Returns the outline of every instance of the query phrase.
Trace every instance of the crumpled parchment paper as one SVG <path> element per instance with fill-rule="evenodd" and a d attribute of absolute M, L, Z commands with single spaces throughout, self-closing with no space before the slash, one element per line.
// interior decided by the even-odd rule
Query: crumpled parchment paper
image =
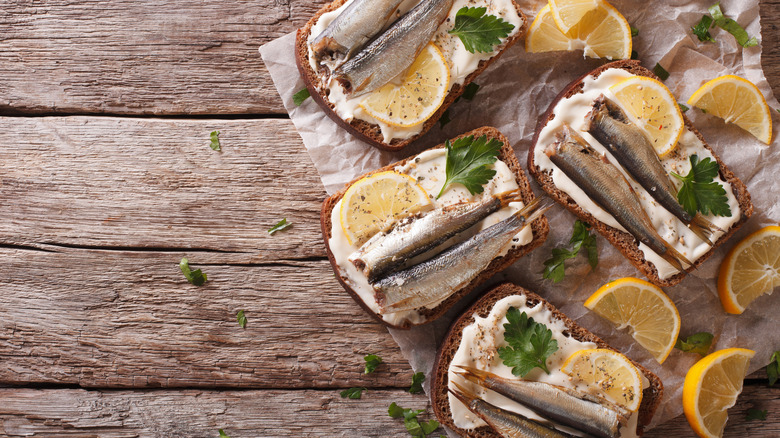
<path fill-rule="evenodd" d="M 311 98 L 296 108 L 291 95 L 304 87 L 294 62 L 294 32 L 261 47 L 260 53 L 328 193 L 334 193 L 355 177 L 420 151 L 466 131 L 485 125 L 495 126 L 509 138 L 521 163 L 525 163 L 537 120 L 560 91 L 571 81 L 606 61 L 582 58 L 582 52 L 530 54 L 524 52 L 522 41 L 511 48 L 475 81 L 482 86 L 472 102 L 462 100 L 450 107 L 451 122 L 442 129 L 437 125 L 410 147 L 400 153 L 382 152 L 355 139 L 329 119 Z M 764 145 L 739 128 L 692 108 L 686 114 L 720 157 L 748 187 L 755 209 L 754 215 L 732 239 L 717 249 L 713 256 L 678 285 L 664 290 L 677 305 L 682 321 L 681 338 L 703 330 L 716 335 L 712 351 L 736 346 L 756 350 L 750 373 L 768 364 L 771 353 L 780 348 L 778 321 L 779 294 L 760 297 L 741 315 L 728 315 L 722 310 L 717 293 L 716 279 L 718 268 L 726 253 L 741 237 L 780 220 L 780 151 L 775 128 L 773 145 Z M 599 236 L 599 266 L 592 272 L 583 256 L 567 262 L 565 279 L 557 284 L 542 279 L 543 261 L 550 257 L 552 248 L 568 245 L 575 217 L 559 205 L 547 213 L 551 231 L 545 244 L 490 281 L 436 322 L 407 331 L 389 330 L 414 369 L 430 376 L 436 349 L 453 319 L 478 295 L 501 281 L 511 281 L 545 297 L 564 313 L 658 375 L 665 385 L 665 397 L 650 426 L 655 426 L 682 413 L 681 396 L 685 373 L 699 356 L 674 350 L 662 366 L 634 342 L 627 330 L 617 331 L 611 324 L 585 309 L 582 302 L 603 284 L 619 277 L 641 275 L 619 252 Z M 718 28 L 710 29 L 716 43 L 701 43 L 689 32 L 715 0 L 671 0 L 663 2 L 614 0 L 613 4 L 639 32 L 632 45 L 645 67 L 652 69 L 658 61 L 671 75 L 665 82 L 681 103 L 686 101 L 701 84 L 722 74 L 736 74 L 756 84 L 768 100 L 776 127 L 780 118 L 773 108 L 780 108 L 761 68 L 761 46 L 742 49 L 731 35 Z M 759 0 L 725 0 L 720 3 L 725 14 L 744 26 L 750 36 L 760 37 Z M 520 2 L 530 22 L 546 2 L 537 0 Z M 536 194 L 542 191 L 532 181 Z"/>

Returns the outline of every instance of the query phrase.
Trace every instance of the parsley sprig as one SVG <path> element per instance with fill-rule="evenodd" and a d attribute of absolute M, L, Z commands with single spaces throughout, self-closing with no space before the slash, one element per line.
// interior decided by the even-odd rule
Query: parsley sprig
<path fill-rule="evenodd" d="M 389 416 L 396 419 L 403 418 L 405 427 L 412 437 L 423 438 L 432 433 L 439 428 L 439 422 L 435 420 L 423 421 L 421 422 L 417 417 L 426 410 L 419 410 L 407 409 L 400 406 L 393 402 L 388 409 Z"/>
<path fill-rule="evenodd" d="M 685 210 L 693 217 L 698 211 L 705 215 L 709 213 L 718 216 L 732 216 L 725 190 L 720 183 L 713 181 L 718 174 L 718 163 L 709 158 L 699 161 L 699 157 L 695 154 L 690 156 L 691 169 L 687 175 L 682 176 L 672 171 L 672 175 L 681 181 L 682 185 L 677 196 L 678 200 Z"/>
<path fill-rule="evenodd" d="M 437 200 L 451 184 L 459 183 L 465 186 L 471 194 L 483 193 L 483 185 L 490 181 L 497 172 L 489 167 L 496 161 L 503 143 L 496 139 L 488 140 L 486 134 L 476 139 L 472 136 L 459 138 L 452 142 L 447 140 L 445 144 L 447 153 L 446 158 L 446 178 L 441 190 L 437 196 Z"/>
<path fill-rule="evenodd" d="M 577 220 L 574 225 L 572 236 L 568 244 L 572 245 L 571 250 L 564 248 L 556 248 L 552 250 L 552 257 L 544 262 L 544 266 L 543 279 L 551 279 L 556 283 L 562 280 L 565 274 L 565 261 L 576 257 L 580 250 L 584 248 L 587 254 L 588 262 L 593 270 L 598 265 L 598 250 L 595 236 L 591 234 L 589 230 L 590 226 L 587 223 Z"/>
<path fill-rule="evenodd" d="M 714 335 L 708 332 L 701 332 L 688 336 L 687 340 L 678 339 L 674 347 L 684 352 L 689 352 L 696 353 L 703 357 L 707 355 L 712 344 Z"/>
<path fill-rule="evenodd" d="M 508 345 L 498 350 L 499 356 L 505 365 L 511 367 L 513 375 L 523 377 L 535 368 L 540 368 L 549 374 L 546 361 L 549 356 L 558 350 L 557 340 L 552 339 L 552 331 L 546 325 L 536 322 L 525 313 L 514 307 L 510 307 L 506 315 L 508 323 L 504 324 L 504 338 Z"/>
<path fill-rule="evenodd" d="M 493 52 L 493 46 L 501 43 L 501 38 L 506 38 L 514 28 L 512 24 L 507 22 L 500 18 L 493 15 L 486 15 L 486 7 L 462 7 L 456 14 L 454 27 L 448 33 L 458 36 L 465 47 L 470 53 L 481 52 Z"/>

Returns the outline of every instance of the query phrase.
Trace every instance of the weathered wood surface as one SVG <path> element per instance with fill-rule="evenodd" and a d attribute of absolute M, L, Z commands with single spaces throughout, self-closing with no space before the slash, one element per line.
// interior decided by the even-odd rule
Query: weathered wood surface
<path fill-rule="evenodd" d="M 241 120 L 174 120 L 97 117 L 54 117 L 0 118 L 0 130 L 8 147 L 0 148 L 0 204 L 14 208 L 0 208 L 0 245 L 63 245 L 87 247 L 184 249 L 211 252 L 209 260 L 230 263 L 262 263 L 278 260 L 325 256 L 319 224 L 319 208 L 326 194 L 296 131 L 289 119 Z M 266 230 L 285 217 L 294 224 L 287 230 L 271 237 Z M 216 152 L 208 148 L 211 130 L 220 130 L 222 152 Z"/>
<path fill-rule="evenodd" d="M 162 2 L 151 0 L 83 1 L 49 0 L 4 0 L 0 7 L 0 114 L 18 113 L 97 114 L 286 114 L 257 50 L 258 46 L 301 27 L 326 0 L 259 0 L 251 3 L 218 1 L 178 0 Z M 765 72 L 767 77 L 780 77 L 780 33 L 776 30 L 780 15 L 780 0 L 763 0 L 761 4 Z M 780 84 L 773 82 L 775 94 L 780 94 Z"/>
<path fill-rule="evenodd" d="M 393 401 L 404 407 L 431 410 L 424 395 L 411 395 L 402 390 L 368 389 L 360 400 L 341 399 L 338 388 L 325 391 L 305 390 L 294 391 L 274 390 L 226 391 L 172 390 L 138 391 L 90 391 L 74 389 L 15 389 L 0 389 L 0 432 L 10 437 L 42 437 L 46 436 L 124 438 L 143 436 L 174 437 L 216 437 L 220 427 L 233 438 L 254 437 L 409 437 L 401 421 L 387 417 L 387 407 Z M 746 410 L 752 408 L 767 410 L 769 419 L 780 416 L 780 400 L 776 391 L 757 384 L 745 387 L 744 395 L 730 411 L 730 418 L 724 436 L 728 438 L 747 437 L 775 437 L 780 435 L 780 424 L 776 421 L 744 421 Z M 673 437 L 690 438 L 696 437 L 683 418 L 678 418 L 649 432 L 647 438 Z M 430 418 L 428 412 L 423 418 Z"/>

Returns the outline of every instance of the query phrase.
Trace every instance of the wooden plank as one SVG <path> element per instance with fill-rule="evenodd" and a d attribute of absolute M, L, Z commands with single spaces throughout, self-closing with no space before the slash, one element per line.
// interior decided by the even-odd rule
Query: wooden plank
<path fill-rule="evenodd" d="M 424 395 L 411 395 L 402 390 L 367 390 L 359 400 L 342 399 L 338 394 L 339 389 L 323 391 L 304 390 L 300 391 L 267 390 L 237 391 L 156 390 L 152 391 L 89 391 L 73 389 L 15 389 L 0 389 L 0 429 L 8 436 L 40 436 L 121 438 L 141 436 L 194 437 L 214 437 L 220 427 L 233 438 L 250 437 L 326 436 L 331 437 L 409 437 L 401 421 L 388 418 L 387 408 L 392 401 L 404 407 L 431 410 Z M 730 414 L 724 437 L 771 437 L 780 435 L 780 423 L 770 420 L 780 415 L 780 400 L 775 389 L 755 385 L 747 386 Z M 681 416 L 647 433 L 646 438 L 680 437 L 696 438 L 685 419 Z M 768 421 L 745 421 L 745 411 L 752 407 L 768 411 Z"/>
<path fill-rule="evenodd" d="M 86 1 L 45 0 L 5 2 L 0 10 L 0 94 L 0 114 L 11 112 L 73 114 L 287 114 L 257 51 L 257 47 L 302 26 L 326 0 L 261 0 L 248 4 L 242 2 L 178 0 L 159 2 L 153 0 Z M 780 40 L 777 24 L 780 19 L 780 0 L 762 0 L 764 68 L 776 94 L 780 94 Z"/>
<path fill-rule="evenodd" d="M 46 0 L 4 2 L 0 14 L 0 112 L 51 113 L 168 114 L 243 114 L 286 113 L 257 50 L 260 46 L 299 27 L 320 8 L 324 0 L 260 0 L 252 3 L 215 1 L 176 0 L 163 2 L 151 0 L 83 1 Z"/>
<path fill-rule="evenodd" d="M 0 248 L 0 273 L 3 295 L 0 311 L 0 384 L 71 384 L 86 387 L 140 387 L 320 388 L 360 386 L 383 387 L 409 387 L 412 371 L 387 330 L 363 311 L 335 280 L 329 263 L 325 260 L 242 266 L 210 264 L 214 254 L 83 250 L 63 248 L 55 252 Z M 209 280 L 202 288 L 188 284 L 179 270 L 179 259 L 188 254 L 193 268 L 202 268 Z M 364 354 L 376 353 L 386 361 L 374 374 L 364 375 Z M 249 323 L 241 330 L 235 316 L 243 308 Z"/>
<path fill-rule="evenodd" d="M 325 256 L 319 221 L 320 205 L 326 194 L 296 131 L 289 119 L 243 120 L 174 120 L 100 117 L 0 118 L 0 130 L 8 147 L 0 149 L 0 205 L 14 208 L 0 208 L 0 245 L 20 245 L 24 246 L 59 245 L 126 248 L 182 248 L 222 252 L 221 263 L 257 263 L 287 259 Z M 209 132 L 213 130 L 220 130 L 222 152 L 209 149 Z M 283 217 L 294 225 L 272 236 L 266 231 Z"/>

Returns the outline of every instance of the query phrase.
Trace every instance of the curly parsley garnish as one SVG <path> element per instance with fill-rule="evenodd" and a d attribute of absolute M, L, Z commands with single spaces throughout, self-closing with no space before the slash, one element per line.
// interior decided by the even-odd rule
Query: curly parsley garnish
<path fill-rule="evenodd" d="M 458 36 L 465 47 L 470 53 L 481 52 L 493 52 L 493 46 L 501 43 L 501 38 L 506 38 L 515 26 L 494 15 L 485 15 L 487 9 L 484 7 L 462 7 L 456 14 L 454 27 L 448 33 Z"/>
<path fill-rule="evenodd" d="M 488 140 L 485 134 L 475 140 L 473 136 L 459 138 L 451 143 L 448 139 L 445 144 L 447 153 L 446 160 L 446 178 L 441 190 L 437 196 L 437 200 L 451 184 L 459 183 L 465 186 L 471 194 L 483 193 L 483 185 L 490 181 L 497 172 L 489 167 L 496 161 L 503 143 L 495 139 Z"/>
<path fill-rule="evenodd" d="M 701 332 L 689 336 L 686 340 L 678 339 L 674 347 L 684 352 L 689 352 L 696 353 L 703 357 L 707 355 L 711 346 L 714 336 L 714 335 L 708 332 Z"/>
<path fill-rule="evenodd" d="M 499 356 L 505 365 L 511 367 L 513 375 L 523 377 L 535 368 L 540 368 L 549 374 L 546 362 L 547 358 L 558 349 L 557 341 L 552 338 L 552 331 L 543 324 L 536 322 L 525 313 L 514 307 L 510 307 L 506 315 L 508 323 L 504 324 L 504 339 L 509 345 L 498 349 Z"/>
<path fill-rule="evenodd" d="M 718 163 L 709 158 L 699 161 L 698 155 L 690 155 L 691 170 L 685 177 L 673 172 L 673 176 L 680 180 L 683 184 L 677 195 L 678 200 L 685 210 L 693 217 L 698 211 L 704 214 L 712 213 L 717 216 L 732 216 L 725 190 L 721 184 L 712 180 L 718 175 Z"/>
<path fill-rule="evenodd" d="M 187 280 L 192 284 L 198 286 L 202 286 L 207 280 L 207 275 L 199 269 L 192 271 L 189 266 L 188 258 L 182 258 L 180 262 L 180 269 L 184 275 Z"/>
<path fill-rule="evenodd" d="M 577 219 L 574 225 L 572 236 L 569 242 L 572 247 L 571 251 L 565 248 L 554 248 L 552 251 L 552 257 L 544 262 L 544 266 L 543 279 L 551 279 L 556 283 L 562 280 L 565 274 L 565 261 L 576 257 L 580 250 L 584 248 L 587 254 L 588 262 L 593 270 L 598 265 L 598 250 L 595 236 L 589 232 L 590 225 Z"/>

